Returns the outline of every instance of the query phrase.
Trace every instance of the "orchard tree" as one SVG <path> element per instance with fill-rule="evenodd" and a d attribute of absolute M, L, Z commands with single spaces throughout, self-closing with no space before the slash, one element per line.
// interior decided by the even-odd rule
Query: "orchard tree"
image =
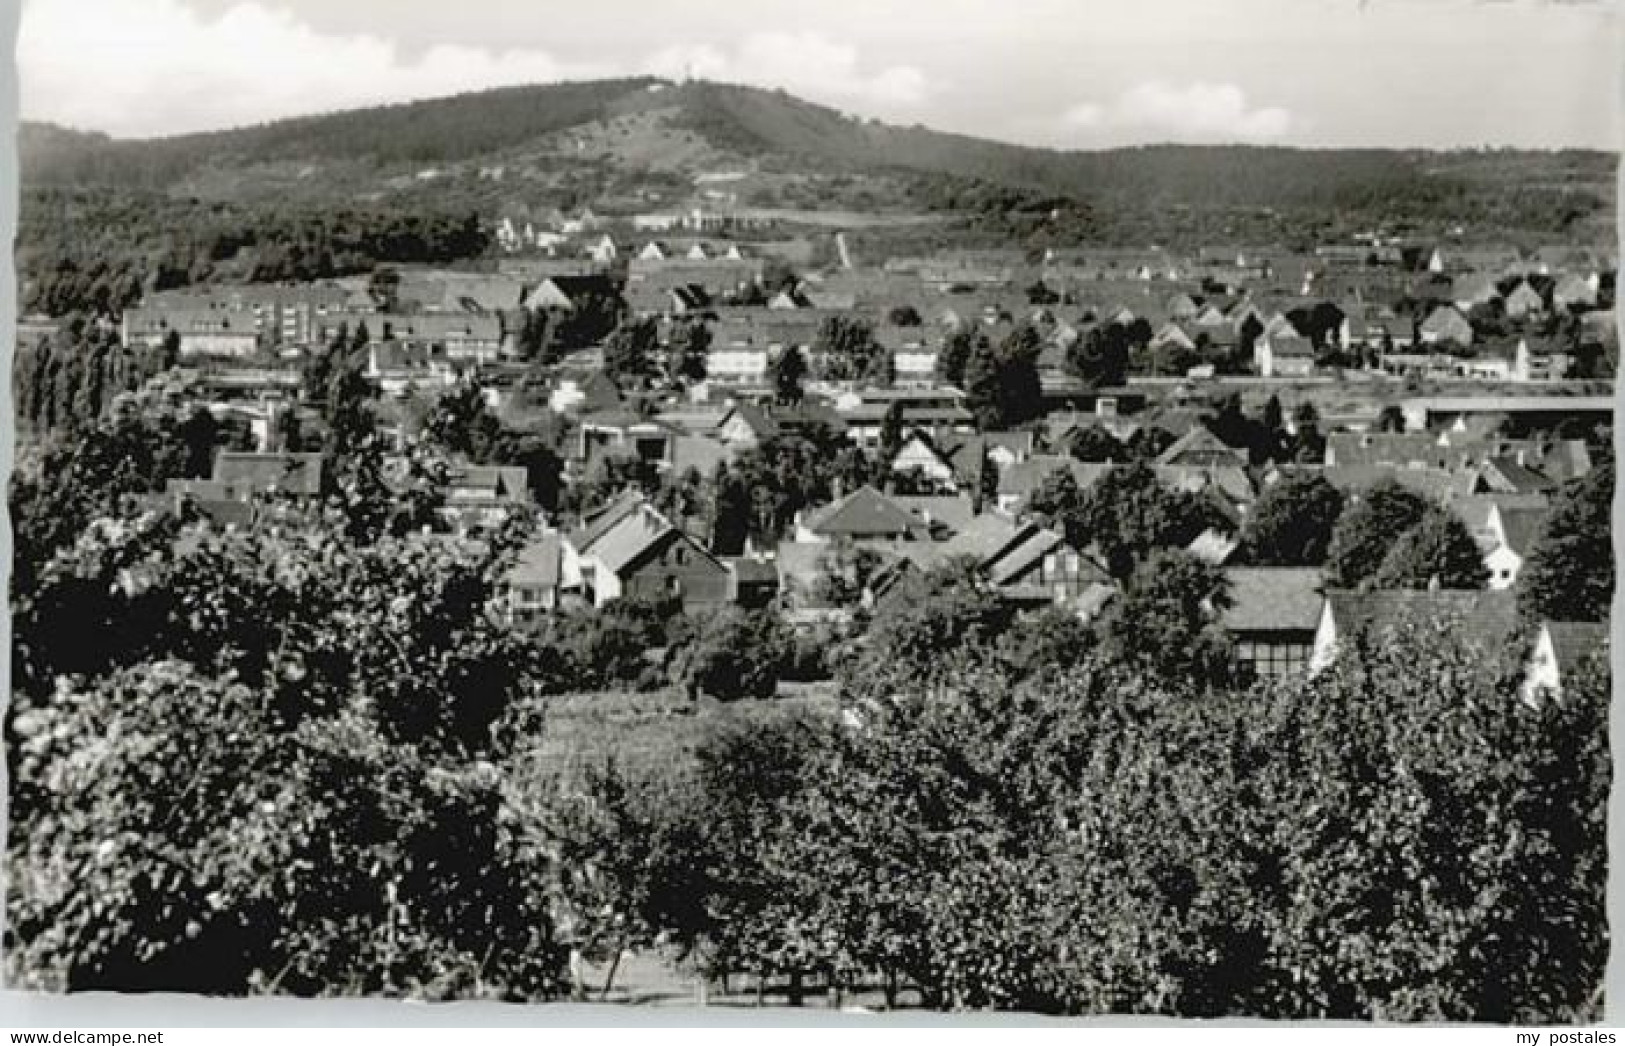
<path fill-rule="evenodd" d="M 140 647 L 103 648 L 116 662 L 13 698 L 11 732 L 20 741 L 12 813 L 22 840 L 8 921 L 26 968 L 38 986 L 210 992 L 369 993 L 542 999 L 556 994 L 562 966 L 543 883 L 548 862 L 546 840 L 515 831 L 490 762 L 496 721 L 546 679 L 539 649 L 492 622 L 488 605 L 505 541 L 478 545 L 417 537 L 351 544 L 333 514 L 287 506 L 276 527 L 225 533 L 202 526 L 119 572 L 111 597 L 148 621 L 151 632 Z M 31 613 L 19 638 L 26 648 L 53 621 Z M 135 531 L 100 552 L 104 569 L 115 567 L 121 542 L 145 547 Z"/>
<path fill-rule="evenodd" d="M 933 569 L 908 572 L 876 604 L 862 659 L 845 678 L 849 689 L 856 693 L 874 693 L 901 679 L 931 680 L 951 671 L 964 658 L 982 653 L 1008 628 L 1012 611 L 1004 599 L 977 576 L 969 562 L 952 562 Z"/>
<path fill-rule="evenodd" d="M 1227 583 L 1223 570 L 1180 550 L 1156 550 L 1133 568 L 1121 596 L 1113 601 L 1099 622 L 1098 631 L 1103 648 L 1111 656 L 1176 686 L 1185 681 L 1216 689 L 1227 686 L 1239 678 L 1233 646 L 1221 623 L 1221 614 L 1230 605 Z"/>
<path fill-rule="evenodd" d="M 772 609 L 723 608 L 700 623 L 696 637 L 681 649 L 673 666 L 673 678 L 692 696 L 702 693 L 728 702 L 745 698 L 764 699 L 773 697 L 780 677 L 794 653 L 793 637 Z"/>
<path fill-rule="evenodd" d="M 1606 944 L 1603 877 L 1607 768 L 1605 680 L 1582 676 L 1574 700 L 1535 708 L 1513 697 L 1520 666 L 1492 641 L 1476 637 L 1453 618 L 1404 618 L 1380 623 L 1376 632 L 1306 686 L 1270 688 L 1252 708 L 1257 734 L 1271 753 L 1256 778 L 1257 796 L 1279 815 L 1266 822 L 1274 885 L 1259 909 L 1268 912 L 1270 965 L 1277 973 L 1261 1000 L 1277 1017 L 1412 1021 L 1585 1021 L 1598 1010 Z"/>

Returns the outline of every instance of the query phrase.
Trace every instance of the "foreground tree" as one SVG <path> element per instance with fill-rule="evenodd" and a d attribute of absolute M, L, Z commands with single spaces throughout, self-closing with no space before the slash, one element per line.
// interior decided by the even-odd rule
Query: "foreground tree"
<path fill-rule="evenodd" d="M 549 998 L 559 986 L 563 955 L 553 943 L 548 897 L 534 888 L 547 867 L 546 846 L 505 828 L 503 789 L 491 770 L 492 726 L 513 702 L 543 685 L 537 648 L 491 624 L 487 609 L 494 550 L 429 539 L 388 539 L 356 549 L 341 538 L 341 522 L 288 516 L 276 531 L 190 533 L 177 555 L 146 556 L 114 598 L 148 619 L 145 641 L 104 650 L 105 663 L 46 690 L 54 666 L 36 665 L 37 689 L 13 697 L 11 729 L 20 746 L 13 787 L 11 855 L 17 876 L 7 920 L 24 968 L 39 986 L 216 992 L 375 993 L 446 997 L 482 994 L 518 999 Z M 54 602 L 50 614 L 30 613 L 28 629 L 74 627 L 72 606 Z"/>
<path fill-rule="evenodd" d="M 1123 595 L 1112 603 L 1096 629 L 1103 647 L 1113 656 L 1174 686 L 1188 681 L 1200 688 L 1223 688 L 1239 678 L 1233 646 L 1220 621 L 1220 614 L 1230 605 L 1224 571 L 1181 551 L 1157 550 L 1136 566 L 1126 582 Z"/>

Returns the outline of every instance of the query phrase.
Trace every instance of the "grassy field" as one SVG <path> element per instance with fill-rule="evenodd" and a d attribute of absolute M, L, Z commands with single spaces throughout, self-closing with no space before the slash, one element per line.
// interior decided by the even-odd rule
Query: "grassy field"
<path fill-rule="evenodd" d="M 627 767 L 651 767 L 683 760 L 717 729 L 806 715 L 833 715 L 838 711 L 833 684 L 786 684 L 781 684 L 779 696 L 771 700 L 744 700 L 725 704 L 705 697 L 696 702 L 671 689 L 643 693 L 616 691 L 574 694 L 553 699 L 541 732 L 530 749 L 517 758 L 522 771 L 544 780 L 569 780 L 585 770 L 610 762 Z"/>

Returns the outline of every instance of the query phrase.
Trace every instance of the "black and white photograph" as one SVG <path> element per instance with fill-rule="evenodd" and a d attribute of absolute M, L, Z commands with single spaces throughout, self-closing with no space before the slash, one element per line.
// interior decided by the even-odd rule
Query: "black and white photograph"
<path fill-rule="evenodd" d="M 1597 1026 L 1625 1000 L 1607 997 L 1618 175 L 1625 60 L 1618 6 L 1603 0 L 690 0 L 463 0 L 21 0 L 16 12 L 15 322 L 11 363 L 3 983 L 13 993 L 494 1003 L 543 1018 L 840 1021 L 1137 1017 Z"/>

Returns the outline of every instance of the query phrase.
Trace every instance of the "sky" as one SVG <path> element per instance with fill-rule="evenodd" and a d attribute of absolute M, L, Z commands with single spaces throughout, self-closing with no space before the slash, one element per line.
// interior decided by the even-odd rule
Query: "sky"
<path fill-rule="evenodd" d="M 1624 51 L 1616 6 L 1608 0 L 818 0 L 591 0 L 103 0 L 23 0 L 18 48 L 22 116 L 128 137 L 174 134 L 506 85 L 648 73 L 770 86 L 859 115 L 1036 145 L 1084 149 L 1159 142 L 1401 147 L 1521 146 L 1619 148 Z"/>

